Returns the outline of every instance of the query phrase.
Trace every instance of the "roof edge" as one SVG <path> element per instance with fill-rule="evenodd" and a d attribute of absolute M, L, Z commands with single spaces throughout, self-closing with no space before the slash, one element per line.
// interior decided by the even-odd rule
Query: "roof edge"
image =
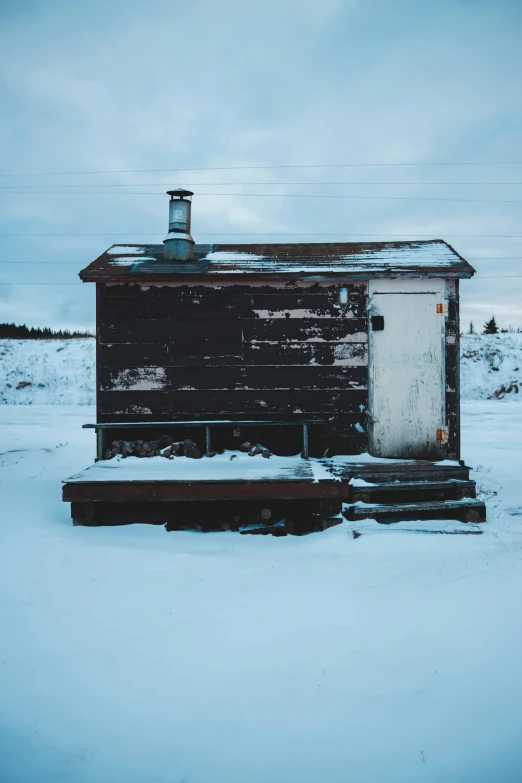
<path fill-rule="evenodd" d="M 162 244 L 114 244 L 78 273 L 82 282 L 119 283 L 143 282 L 154 283 L 212 281 L 217 283 L 279 280 L 330 282 L 386 278 L 441 278 L 470 279 L 477 271 L 444 239 L 421 240 L 399 240 L 367 242 L 240 243 L 196 244 L 194 250 L 199 252 L 194 262 L 180 264 L 179 269 L 162 269 Z M 401 261 L 400 253 L 413 247 L 419 250 L 434 245 L 446 247 L 447 263 L 439 265 L 436 255 L 433 260 L 429 254 L 417 264 Z M 141 260 L 158 262 L 157 270 L 149 263 L 141 269 L 136 267 Z M 388 262 L 385 255 L 388 249 L 397 250 L 397 256 Z M 240 261 L 255 259 L 253 265 L 238 262 L 241 254 L 247 254 Z M 268 262 L 257 269 L 255 262 L 264 258 Z M 132 267 L 127 272 L 117 267 Z M 224 258 L 210 258 L 211 253 Z M 272 260 L 274 269 L 268 268 Z M 329 272 L 329 265 L 336 268 Z M 131 252 L 137 248 L 140 252 Z"/>

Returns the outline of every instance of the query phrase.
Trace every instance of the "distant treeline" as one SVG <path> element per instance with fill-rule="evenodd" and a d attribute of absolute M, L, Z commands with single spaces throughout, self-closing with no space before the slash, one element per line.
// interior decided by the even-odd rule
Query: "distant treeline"
<path fill-rule="evenodd" d="M 95 335 L 86 331 L 54 330 L 50 328 L 30 328 L 25 325 L 16 325 L 13 323 L 0 323 L 0 339 L 61 339 L 84 338 L 91 338 Z"/>

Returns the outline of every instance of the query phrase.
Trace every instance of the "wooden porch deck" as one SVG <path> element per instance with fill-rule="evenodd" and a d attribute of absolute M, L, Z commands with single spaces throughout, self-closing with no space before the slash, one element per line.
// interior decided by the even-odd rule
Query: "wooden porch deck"
<path fill-rule="evenodd" d="M 235 452 L 197 460 L 178 458 L 171 461 L 158 457 L 147 460 L 131 458 L 98 462 L 63 482 L 63 501 L 71 503 L 71 515 L 76 524 L 98 525 L 137 521 L 167 524 L 168 529 L 190 526 L 213 529 L 236 529 L 257 519 L 268 533 L 274 520 L 294 519 L 288 532 L 308 532 L 321 529 L 341 521 L 340 513 L 345 503 L 344 515 L 349 519 L 376 518 L 383 521 L 408 519 L 451 518 L 474 522 L 485 520 L 485 505 L 475 499 L 475 483 L 469 480 L 469 468 L 462 463 L 394 460 L 379 460 L 365 457 L 340 457 L 318 460 L 306 460 L 299 457 L 272 457 L 268 460 Z"/>

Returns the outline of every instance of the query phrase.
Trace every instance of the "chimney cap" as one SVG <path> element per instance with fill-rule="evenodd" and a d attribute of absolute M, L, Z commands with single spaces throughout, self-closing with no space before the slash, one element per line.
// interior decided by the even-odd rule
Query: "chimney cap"
<path fill-rule="evenodd" d="M 185 196 L 193 196 L 194 194 L 193 192 L 182 188 L 178 188 L 176 189 L 167 191 L 166 193 L 171 196 L 171 199 L 175 197 L 183 198 Z"/>

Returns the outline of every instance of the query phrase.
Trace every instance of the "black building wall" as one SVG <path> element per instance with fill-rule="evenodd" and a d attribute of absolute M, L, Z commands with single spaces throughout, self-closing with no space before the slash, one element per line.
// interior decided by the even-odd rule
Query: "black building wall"
<path fill-rule="evenodd" d="M 348 285 L 348 305 L 339 304 L 339 285 L 303 285 L 151 286 L 98 284 L 98 422 L 137 421 L 167 421 L 193 419 L 293 419 L 321 417 L 327 424 L 310 428 L 310 455 L 359 453 L 367 449 L 366 418 L 362 410 L 367 404 L 368 356 L 367 351 L 366 282 Z M 258 440 L 278 454 L 295 453 L 301 448 L 299 429 L 263 428 L 258 431 L 243 427 L 235 436 L 232 429 L 215 430 L 214 442 L 217 447 L 237 447 L 237 440 Z"/>
<path fill-rule="evenodd" d="M 448 430 L 447 457 L 453 459 L 460 459 L 460 326 L 459 303 L 459 279 L 448 279 L 446 283 L 448 306 L 446 321 L 445 354 L 446 407 L 446 415 Z"/>
<path fill-rule="evenodd" d="M 368 377 L 368 328 L 366 312 L 367 284 L 361 281 L 348 286 L 348 305 L 339 304 L 339 285 L 311 284 L 270 286 L 210 285 L 178 286 L 98 285 L 98 422 L 169 421 L 192 419 L 283 419 L 323 418 L 326 425 L 310 428 L 310 455 L 358 454 L 368 449 L 366 414 Z M 448 436 L 447 457 L 460 457 L 459 316 L 458 280 L 447 280 L 447 293 L 445 377 Z M 233 428 L 214 431 L 215 447 L 235 447 L 243 440 L 259 441 L 279 454 L 298 453 L 302 443 L 298 428 L 242 428 L 234 435 Z M 201 429 L 179 434 L 201 441 Z"/>

